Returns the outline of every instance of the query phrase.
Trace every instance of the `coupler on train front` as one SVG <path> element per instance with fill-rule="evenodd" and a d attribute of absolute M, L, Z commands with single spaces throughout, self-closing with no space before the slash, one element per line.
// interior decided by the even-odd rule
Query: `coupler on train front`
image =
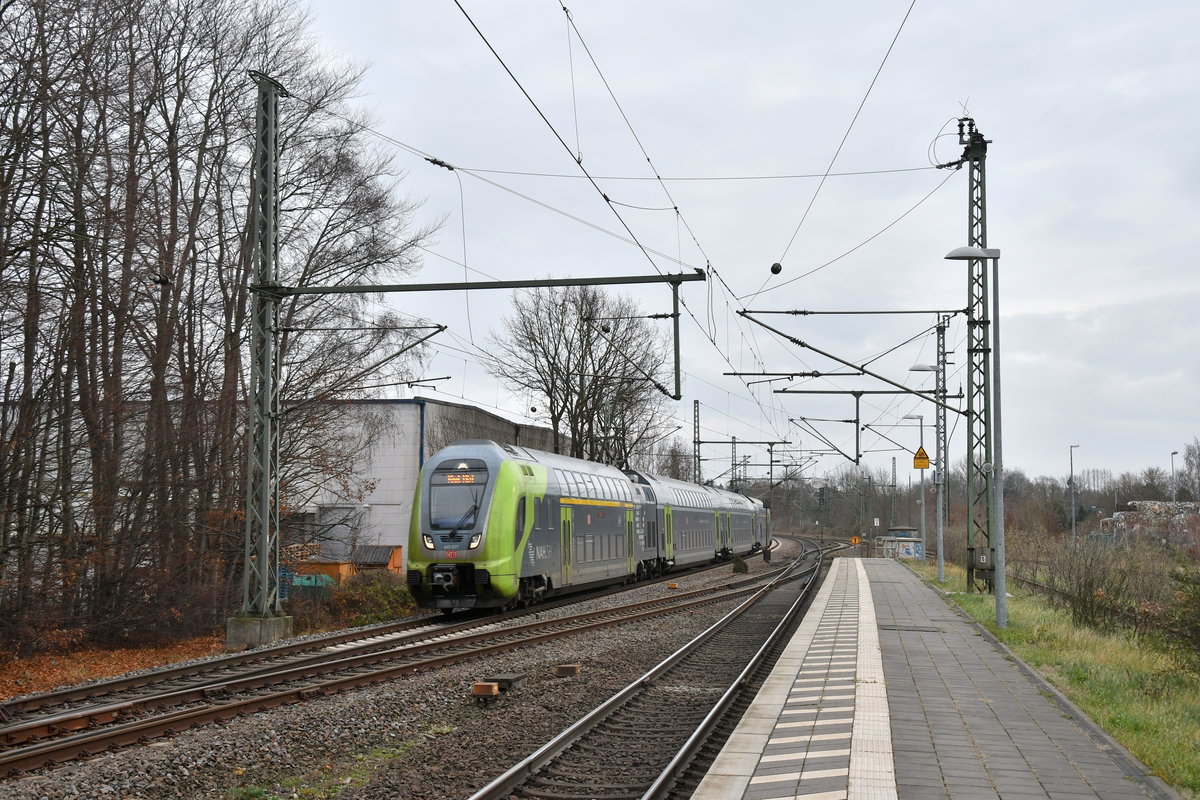
<path fill-rule="evenodd" d="M 449 611 L 457 609 L 490 608 L 501 607 L 509 603 L 509 598 L 503 596 L 494 589 L 491 573 L 470 563 L 449 564 L 445 563 L 429 564 L 424 573 L 417 569 L 410 569 L 407 574 L 408 587 L 419 607 Z"/>

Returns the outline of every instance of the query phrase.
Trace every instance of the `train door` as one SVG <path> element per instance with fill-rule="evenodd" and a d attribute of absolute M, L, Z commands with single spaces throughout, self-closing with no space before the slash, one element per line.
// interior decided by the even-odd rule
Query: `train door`
<path fill-rule="evenodd" d="M 669 506 L 664 506 L 664 520 L 663 531 L 665 546 L 665 556 L 668 562 L 674 560 L 674 544 L 672 514 L 672 508 Z"/>
<path fill-rule="evenodd" d="M 635 545 L 635 516 L 633 507 L 626 510 L 626 574 L 632 576 L 636 574 L 635 561 L 636 556 Z"/>
<path fill-rule="evenodd" d="M 560 527 L 562 567 L 562 578 L 564 587 L 571 585 L 571 566 L 573 550 L 573 529 L 572 508 L 566 505 L 561 506 Z"/>

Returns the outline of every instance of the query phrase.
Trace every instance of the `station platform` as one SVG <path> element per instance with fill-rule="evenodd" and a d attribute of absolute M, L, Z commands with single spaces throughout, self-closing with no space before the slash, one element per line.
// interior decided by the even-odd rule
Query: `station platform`
<path fill-rule="evenodd" d="M 809 800 L 951 799 L 1055 800 L 1177 798 L 1176 794 L 973 621 L 955 611 L 939 593 L 901 563 L 890 559 L 837 558 L 790 644 L 692 798 L 707 800 L 802 798 Z"/>

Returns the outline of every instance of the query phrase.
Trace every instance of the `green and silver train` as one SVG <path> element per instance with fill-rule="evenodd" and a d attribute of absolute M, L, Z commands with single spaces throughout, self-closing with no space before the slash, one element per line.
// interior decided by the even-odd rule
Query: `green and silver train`
<path fill-rule="evenodd" d="M 722 490 L 488 440 L 464 440 L 451 445 L 430 457 L 422 469 L 413 506 L 408 547 L 407 584 L 421 607 L 442 609 L 503 608 L 532 604 L 562 591 L 646 579 L 680 568 L 758 551 L 769 536 L 769 513 L 759 500 Z"/>

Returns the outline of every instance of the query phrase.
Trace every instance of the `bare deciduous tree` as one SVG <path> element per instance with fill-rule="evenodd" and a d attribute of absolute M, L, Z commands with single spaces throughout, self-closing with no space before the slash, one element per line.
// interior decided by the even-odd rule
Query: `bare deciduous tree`
<path fill-rule="evenodd" d="M 665 367 L 670 351 L 664 336 L 656 332 L 633 301 L 584 286 L 538 290 L 519 295 L 514 302 L 514 314 L 505 320 L 503 332 L 492 336 L 496 354 L 485 364 L 490 373 L 506 381 L 513 391 L 521 392 L 545 408 L 554 436 L 554 450 L 562 453 L 563 433 L 570 437 L 569 451 L 572 456 L 627 466 L 635 452 L 646 448 L 669 430 L 664 389 Z"/>
<path fill-rule="evenodd" d="M 355 70 L 324 65 L 307 37 L 303 16 L 281 2 L 238 0 L 16 0 L 5 5 L 0 33 L 0 432 L 0 639 L 28 649 L 59 631 L 98 638 L 205 628 L 227 612 L 226 587 L 240 569 L 245 463 L 244 436 L 250 252 L 246 234 L 255 91 L 247 70 L 263 70 L 288 86 L 293 96 L 281 106 L 281 281 L 288 285 L 357 283 L 412 270 L 427 230 L 409 230 L 412 206 L 399 198 L 390 160 L 366 141 L 360 122 L 336 114 L 361 77 Z M 367 298 L 340 294 L 285 303 L 281 343 L 286 364 L 283 502 L 298 505 L 317 481 L 355 479 L 348 455 L 362 438 L 333 435 L 339 410 L 333 399 L 360 396 L 364 369 L 374 366 L 402 377 L 410 360 L 399 354 L 415 337 L 396 316 L 373 313 Z"/>

